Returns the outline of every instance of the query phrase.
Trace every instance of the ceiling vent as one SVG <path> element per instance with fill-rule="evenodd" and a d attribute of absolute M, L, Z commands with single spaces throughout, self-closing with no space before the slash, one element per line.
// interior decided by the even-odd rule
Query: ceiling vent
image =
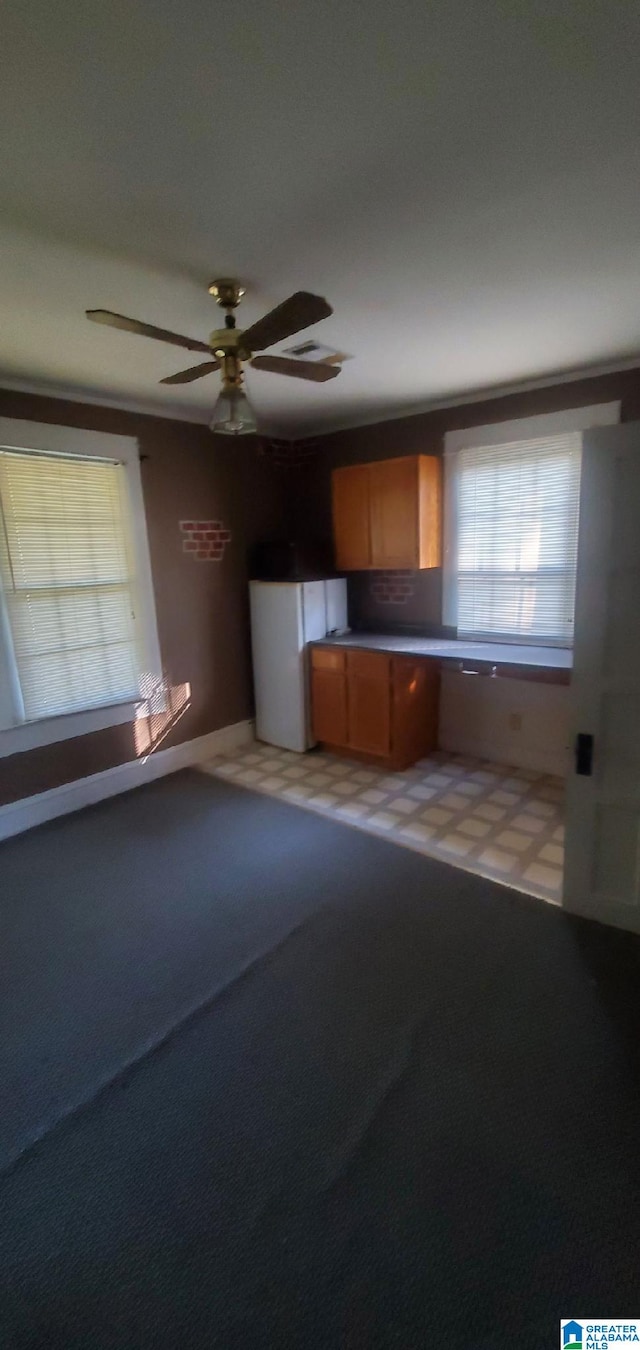
<path fill-rule="evenodd" d="M 283 354 L 299 359 L 321 362 L 333 365 L 340 364 L 346 360 L 350 359 L 349 355 L 311 339 L 307 341 L 283 350 Z"/>

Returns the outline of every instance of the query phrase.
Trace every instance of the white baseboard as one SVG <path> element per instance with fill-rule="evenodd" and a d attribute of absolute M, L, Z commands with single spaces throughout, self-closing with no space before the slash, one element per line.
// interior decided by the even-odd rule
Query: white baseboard
<path fill-rule="evenodd" d="M 45 822 L 187 767 L 201 763 L 217 755 L 229 753 L 253 739 L 254 723 L 248 720 L 227 726 L 201 737 L 149 754 L 146 758 L 129 761 L 106 770 L 0 807 L 0 841 Z"/>

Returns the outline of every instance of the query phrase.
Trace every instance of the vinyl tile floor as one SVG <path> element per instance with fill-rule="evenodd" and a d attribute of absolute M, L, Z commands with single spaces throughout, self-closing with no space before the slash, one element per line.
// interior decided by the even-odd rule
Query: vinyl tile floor
<path fill-rule="evenodd" d="M 356 827 L 386 836 L 390 840 L 558 904 L 561 899 L 564 839 L 564 782 L 561 778 L 438 751 L 406 771 L 391 773 L 314 750 L 302 755 L 254 742 L 228 756 L 221 756 L 201 766 L 205 771 L 255 790 L 273 795 Z"/>

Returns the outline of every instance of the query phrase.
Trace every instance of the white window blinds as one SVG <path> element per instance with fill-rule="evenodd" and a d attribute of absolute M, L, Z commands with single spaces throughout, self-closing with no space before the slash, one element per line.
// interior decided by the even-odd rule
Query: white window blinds
<path fill-rule="evenodd" d="M 582 434 L 574 432 L 554 436 L 458 450 L 451 456 L 455 482 L 454 514 L 456 545 L 454 562 L 458 633 L 472 637 L 493 637 L 572 645 L 577 554 Z"/>
<path fill-rule="evenodd" d="M 137 698 L 139 661 L 134 606 L 128 506 L 123 466 L 96 460 L 0 450 L 0 570 L 8 628 L 23 706 L 23 717 L 30 720 L 111 704 Z"/>

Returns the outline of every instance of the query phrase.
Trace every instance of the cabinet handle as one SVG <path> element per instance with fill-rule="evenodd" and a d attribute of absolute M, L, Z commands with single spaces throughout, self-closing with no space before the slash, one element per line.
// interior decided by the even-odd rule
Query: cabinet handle
<path fill-rule="evenodd" d="M 458 667 L 459 673 L 466 675 L 475 675 L 487 678 L 497 678 L 497 669 L 496 665 L 492 665 L 490 669 L 484 669 L 466 668 L 461 660 Z"/>

